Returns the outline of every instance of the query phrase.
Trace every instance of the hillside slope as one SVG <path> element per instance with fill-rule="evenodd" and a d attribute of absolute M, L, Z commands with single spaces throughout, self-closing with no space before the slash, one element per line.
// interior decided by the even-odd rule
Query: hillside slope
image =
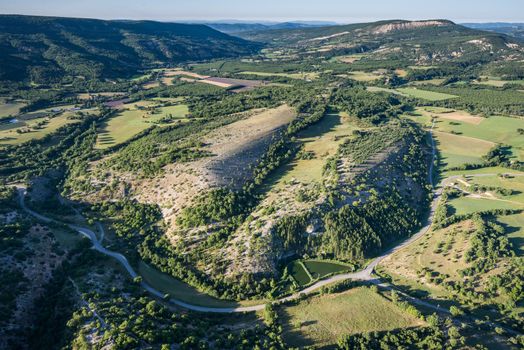
<path fill-rule="evenodd" d="M 135 73 L 140 69 L 157 65 L 223 57 L 233 57 L 254 52 L 260 46 L 241 39 L 232 37 L 203 25 L 164 23 L 149 21 L 108 21 L 89 19 L 61 18 L 11 15 L 1 15 L 0 20 L 0 80 L 20 80 L 45 81 L 66 75 L 90 78 L 127 76 Z"/>
<path fill-rule="evenodd" d="M 284 30 L 259 31 L 239 34 L 243 38 L 268 44 L 274 46 L 293 47 L 303 54 L 320 56 L 373 52 L 379 57 L 395 59 L 399 57 L 417 60 L 429 61 L 466 59 L 480 55 L 487 55 L 495 59 L 514 59 L 516 54 L 520 58 L 523 52 L 523 48 L 519 40 L 499 33 L 486 32 L 464 27 L 447 20 L 406 21 L 402 20 L 393 20 L 370 23 L 366 23 L 316 28 L 307 28 Z"/>

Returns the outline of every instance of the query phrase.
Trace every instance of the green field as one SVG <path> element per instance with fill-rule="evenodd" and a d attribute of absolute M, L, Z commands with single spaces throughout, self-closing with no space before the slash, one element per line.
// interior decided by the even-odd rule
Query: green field
<path fill-rule="evenodd" d="M 446 168 L 452 168 L 467 163 L 481 163 L 482 161 L 481 157 L 488 153 L 488 152 L 495 144 L 482 140 L 440 132 L 434 132 L 437 146 L 442 164 Z"/>
<path fill-rule="evenodd" d="M 348 266 L 332 262 L 326 261 L 307 260 L 303 262 L 305 266 L 312 276 L 316 279 L 322 278 L 330 274 L 337 273 L 349 270 L 351 268 Z"/>
<path fill-rule="evenodd" d="M 522 256 L 524 253 L 524 213 L 518 214 L 498 217 L 498 221 L 504 225 L 507 232 L 508 232 L 507 236 L 512 244 L 515 251 L 516 251 L 517 255 Z"/>
<path fill-rule="evenodd" d="M 304 261 L 296 260 L 287 265 L 287 267 L 290 274 L 300 286 L 304 286 L 315 280 L 324 278 L 329 275 L 351 270 L 353 267 L 344 264 L 330 261 L 316 260 L 306 260 Z"/>
<path fill-rule="evenodd" d="M 474 125 L 459 121 L 453 121 L 443 120 L 438 123 L 437 130 L 448 132 L 453 131 L 461 135 L 511 146 L 513 149 L 513 155 L 524 161 L 524 136 L 518 133 L 517 129 L 524 129 L 524 119 L 499 116 L 493 117 L 485 118 L 480 124 Z"/>
<path fill-rule="evenodd" d="M 489 199 L 482 198 L 480 199 L 468 197 L 463 197 L 459 198 L 453 199 L 448 202 L 454 211 L 454 214 L 461 215 L 469 214 L 477 212 L 498 209 L 521 209 L 522 205 L 517 204 L 503 201 L 499 200 Z"/>
<path fill-rule="evenodd" d="M 442 93 L 430 91 L 414 88 L 399 88 L 396 90 L 402 93 L 416 98 L 423 99 L 431 101 L 439 101 L 446 100 L 459 97 L 458 96 Z"/>
<path fill-rule="evenodd" d="M 297 306 L 283 307 L 280 313 L 284 324 L 283 336 L 285 341 L 291 346 L 313 346 L 320 347 L 335 344 L 341 336 L 351 334 L 391 330 L 401 328 L 423 326 L 422 321 L 412 317 L 380 295 L 365 287 L 359 287 L 344 293 L 333 295 L 326 295 L 309 299 L 301 302 Z"/>
<path fill-rule="evenodd" d="M 32 140 L 38 140 L 54 132 L 65 125 L 81 121 L 77 119 L 68 119 L 76 113 L 68 111 L 51 118 L 47 117 L 37 118 L 17 123 L 15 128 L 5 129 L 4 130 L 0 129 L 0 145 L 14 145 L 23 143 Z M 18 133 L 17 130 L 25 131 L 22 133 Z M 41 123 L 41 126 L 37 128 L 37 124 Z M 96 112 L 94 109 L 91 113 Z"/>
<path fill-rule="evenodd" d="M 445 177 L 451 176 L 454 175 L 463 175 L 468 176 L 466 175 L 481 174 L 498 174 L 509 173 L 524 174 L 523 172 L 521 172 L 514 170 L 502 167 L 485 167 L 487 168 L 482 168 L 471 170 L 467 170 L 447 171 L 444 173 Z"/>
<path fill-rule="evenodd" d="M 121 111 L 113 117 L 104 123 L 100 129 L 97 141 L 96 148 L 103 149 L 114 146 L 127 141 L 137 134 L 155 125 L 154 123 L 169 114 L 173 115 L 173 119 L 184 120 L 188 113 L 188 109 L 187 105 L 179 105 L 164 107 L 159 107 L 159 112 L 156 114 L 150 114 L 145 110 L 138 109 L 137 106 L 151 106 L 156 103 L 153 101 L 140 101 L 138 102 L 129 104 L 124 106 L 126 110 Z M 171 125 L 172 124 L 160 124 L 160 126 Z"/>

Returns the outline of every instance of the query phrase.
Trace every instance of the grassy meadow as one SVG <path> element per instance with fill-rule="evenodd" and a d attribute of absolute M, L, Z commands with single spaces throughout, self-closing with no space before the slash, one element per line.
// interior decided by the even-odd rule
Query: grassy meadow
<path fill-rule="evenodd" d="M 151 127 L 157 122 L 171 113 L 173 119 L 171 122 L 164 124 L 155 124 L 161 126 L 166 125 L 171 125 L 174 123 L 184 121 L 188 113 L 188 106 L 183 104 L 163 107 L 158 107 L 155 114 L 150 113 L 143 107 L 153 107 L 157 105 L 157 101 L 141 101 L 124 105 L 122 110 L 103 124 L 100 129 L 97 141 L 96 148 L 103 149 L 114 146 L 127 141 L 137 134 Z"/>
<path fill-rule="evenodd" d="M 409 315 L 379 294 L 366 287 L 359 287 L 343 293 L 310 298 L 301 302 L 296 306 L 283 307 L 280 312 L 284 323 L 283 338 L 292 346 L 327 346 L 335 344 L 342 335 L 391 330 L 399 328 L 423 326 L 423 322 Z"/>
<path fill-rule="evenodd" d="M 398 88 L 397 91 L 410 96 L 421 99 L 432 101 L 439 101 L 457 98 L 458 96 L 442 93 L 430 91 L 425 90 L 416 88 Z"/>

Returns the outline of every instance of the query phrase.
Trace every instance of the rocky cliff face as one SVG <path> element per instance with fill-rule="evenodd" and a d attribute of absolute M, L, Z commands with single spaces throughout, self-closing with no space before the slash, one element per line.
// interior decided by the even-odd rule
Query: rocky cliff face
<path fill-rule="evenodd" d="M 384 34 L 395 31 L 415 29 L 419 28 L 428 27 L 441 27 L 446 26 L 453 25 L 453 23 L 449 21 L 439 20 L 427 20 L 429 21 L 424 21 L 400 22 L 390 23 L 383 25 L 381 25 L 375 28 L 372 33 L 375 34 Z"/>

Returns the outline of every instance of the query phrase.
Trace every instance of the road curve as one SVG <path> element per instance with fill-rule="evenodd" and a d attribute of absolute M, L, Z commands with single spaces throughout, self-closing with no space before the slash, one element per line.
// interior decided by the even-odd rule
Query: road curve
<path fill-rule="evenodd" d="M 376 266 L 384 259 L 388 256 L 410 244 L 428 232 L 430 228 L 441 191 L 437 190 L 434 195 L 429 216 L 426 225 L 417 233 L 405 241 L 370 262 L 363 270 L 351 273 L 335 275 L 323 280 L 321 280 L 296 293 L 272 302 L 274 303 L 294 300 L 311 293 L 329 284 L 346 280 L 374 281 L 372 274 Z M 104 247 L 101 242 L 103 238 L 103 229 L 100 225 L 98 226 L 101 231 L 101 239 L 99 240 L 94 232 L 87 228 L 71 224 L 64 224 L 83 235 L 91 241 L 95 250 L 118 261 L 125 269 L 132 279 L 138 277 L 139 275 L 130 264 L 125 256 L 119 253 L 110 250 Z M 194 311 L 212 313 L 226 313 L 249 312 L 261 310 L 265 308 L 266 304 L 260 304 L 251 306 L 229 307 L 208 307 L 190 304 L 177 299 L 171 298 L 169 303 Z M 27 207 L 24 200 L 27 190 L 23 187 L 18 187 L 19 203 L 21 208 L 28 213 L 38 219 L 46 223 L 57 222 L 57 221 L 36 212 Z M 163 298 L 165 294 L 143 281 L 141 281 L 141 287 L 148 292 L 158 298 Z M 436 154 L 436 150 L 432 134 L 430 130 L 430 136 L 432 148 L 432 160 L 428 177 L 430 182 L 433 183 L 433 177 L 434 161 Z"/>
<path fill-rule="evenodd" d="M 275 303 L 294 300 L 311 293 L 329 284 L 346 280 L 369 281 L 377 285 L 381 282 L 372 276 L 374 269 L 382 260 L 401 249 L 411 244 L 427 233 L 430 229 L 442 190 L 442 188 L 435 189 L 431 206 L 426 225 L 415 234 L 398 245 L 392 248 L 373 260 L 362 270 L 355 272 L 335 275 L 323 280 L 321 280 L 292 295 L 273 301 Z M 104 236 L 104 231 L 100 224 L 98 227 L 101 232 L 101 239 L 99 240 L 94 232 L 87 228 L 65 223 L 65 225 L 83 235 L 91 241 L 95 250 L 118 261 L 125 269 L 132 279 L 140 276 L 130 264 L 125 256 L 121 254 L 110 250 L 104 247 L 101 242 Z M 266 304 L 260 304 L 251 306 L 231 307 L 208 307 L 190 304 L 177 299 L 171 298 L 169 303 L 194 311 L 212 313 L 230 313 L 249 312 L 261 310 L 265 308 Z M 38 219 L 46 223 L 57 222 L 57 221 L 36 212 L 27 207 L 24 200 L 27 190 L 23 187 L 18 187 L 19 203 L 21 208 L 28 213 Z M 432 134 L 432 129 L 429 134 L 430 135 L 432 150 L 432 161 L 430 166 L 428 178 L 430 183 L 433 185 L 434 160 L 436 156 L 436 149 Z M 141 281 L 141 287 L 148 292 L 158 298 L 163 298 L 165 294 L 143 281 Z M 452 176 L 443 180 L 443 184 L 458 177 L 460 176 Z M 486 176 L 485 173 L 479 176 Z"/>

